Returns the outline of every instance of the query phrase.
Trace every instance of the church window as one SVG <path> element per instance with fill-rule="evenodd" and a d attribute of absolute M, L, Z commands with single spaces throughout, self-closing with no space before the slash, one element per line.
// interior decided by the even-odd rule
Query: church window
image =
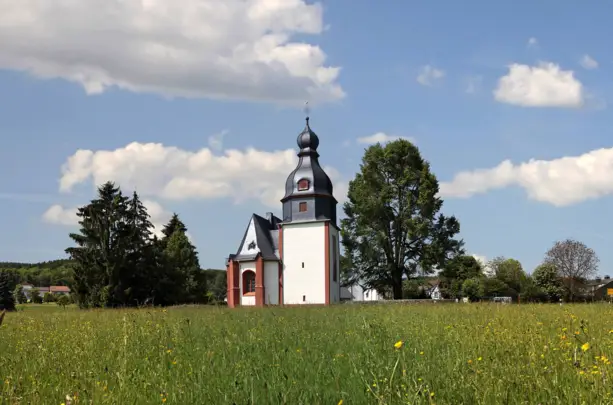
<path fill-rule="evenodd" d="M 243 273 L 243 294 L 246 294 L 255 293 L 255 274 L 252 270 L 248 270 L 244 272 Z"/>
<path fill-rule="evenodd" d="M 298 181 L 298 191 L 305 191 L 309 189 L 309 187 L 310 183 L 308 179 L 302 179 Z"/>
<path fill-rule="evenodd" d="M 307 203 L 305 202 L 300 202 L 299 205 L 299 212 L 306 212 L 307 210 Z"/>

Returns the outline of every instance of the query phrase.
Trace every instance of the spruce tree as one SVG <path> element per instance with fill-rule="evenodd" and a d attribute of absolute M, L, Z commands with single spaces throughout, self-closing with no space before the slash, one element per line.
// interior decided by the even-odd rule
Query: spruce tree
<path fill-rule="evenodd" d="M 11 311 L 15 310 L 15 301 L 13 293 L 16 286 L 18 278 L 16 272 L 9 270 L 0 270 L 0 311 L 4 310 Z"/>
<path fill-rule="evenodd" d="M 126 292 L 126 304 L 130 305 L 143 303 L 148 299 L 154 297 L 156 285 L 158 269 L 160 264 L 155 252 L 154 240 L 152 238 L 153 224 L 149 221 L 150 217 L 145 207 L 135 191 L 128 203 L 127 218 L 127 242 L 126 246 L 127 264 L 121 279 L 122 287 L 128 287 L 122 290 Z"/>
<path fill-rule="evenodd" d="M 206 302 L 206 279 L 199 265 L 198 255 L 196 249 L 191 243 L 186 234 L 187 228 L 175 212 L 170 220 L 164 227 L 162 231 L 164 236 L 160 241 L 160 246 L 163 250 L 164 254 L 164 275 L 162 283 L 165 287 L 160 289 L 165 298 L 164 301 L 172 303 L 187 303 Z"/>
<path fill-rule="evenodd" d="M 75 263 L 74 268 L 74 284 L 75 296 L 80 307 L 113 305 L 120 303 L 122 298 L 118 292 L 120 287 L 120 275 L 126 264 L 127 198 L 123 196 L 120 189 L 113 182 L 108 182 L 98 188 L 98 198 L 92 201 L 87 205 L 78 209 L 77 213 L 81 227 L 79 233 L 71 233 L 70 236 L 78 246 L 65 249 Z"/>

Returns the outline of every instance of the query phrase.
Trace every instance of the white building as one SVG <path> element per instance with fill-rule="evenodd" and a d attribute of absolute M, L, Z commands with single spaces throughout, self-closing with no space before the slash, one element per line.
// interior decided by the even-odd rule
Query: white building
<path fill-rule="evenodd" d="M 343 293 L 342 300 L 361 301 L 376 301 L 383 300 L 383 297 L 374 289 L 367 289 L 358 283 L 342 288 Z"/>
<path fill-rule="evenodd" d="M 320 304 L 327 305 L 340 301 L 339 262 L 339 232 L 336 215 L 337 202 L 333 195 L 333 184 L 318 162 L 319 138 L 311 129 L 307 118 L 306 127 L 298 137 L 299 159 L 297 167 L 288 176 L 285 186 L 285 195 L 282 201 L 283 220 L 268 212 L 265 217 L 253 214 L 237 251 L 229 256 L 227 263 L 228 307 L 247 306 Z"/>

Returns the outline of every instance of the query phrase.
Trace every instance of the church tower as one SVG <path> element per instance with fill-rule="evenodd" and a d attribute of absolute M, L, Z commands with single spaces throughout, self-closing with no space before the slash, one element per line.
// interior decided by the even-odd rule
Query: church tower
<path fill-rule="evenodd" d="M 297 142 L 299 149 L 298 155 L 299 159 L 297 166 L 288 176 L 285 186 L 285 195 L 281 201 L 283 208 L 282 221 L 279 225 L 279 253 L 282 269 L 281 285 L 279 291 L 279 300 L 284 304 L 322 304 L 326 305 L 340 301 L 339 249 L 340 245 L 336 211 L 337 202 L 333 195 L 333 186 L 331 180 L 320 165 L 318 151 L 319 137 L 311 130 L 307 116 L 305 129 L 298 135 Z"/>

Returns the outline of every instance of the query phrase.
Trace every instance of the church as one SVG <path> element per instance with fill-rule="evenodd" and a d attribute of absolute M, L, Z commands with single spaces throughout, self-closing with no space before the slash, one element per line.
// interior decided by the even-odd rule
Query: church
<path fill-rule="evenodd" d="M 339 229 L 337 223 L 337 201 L 334 197 L 332 182 L 319 163 L 319 137 L 311 130 L 307 116 L 305 129 L 298 135 L 297 142 L 299 149 L 297 167 L 288 175 L 285 185 L 285 195 L 281 200 L 282 220 L 269 212 L 264 216 L 252 214 L 236 253 L 229 255 L 227 262 L 227 302 L 229 307 L 279 305 L 305 305 L 312 304 L 327 305 L 340 302 L 340 254 Z"/>

